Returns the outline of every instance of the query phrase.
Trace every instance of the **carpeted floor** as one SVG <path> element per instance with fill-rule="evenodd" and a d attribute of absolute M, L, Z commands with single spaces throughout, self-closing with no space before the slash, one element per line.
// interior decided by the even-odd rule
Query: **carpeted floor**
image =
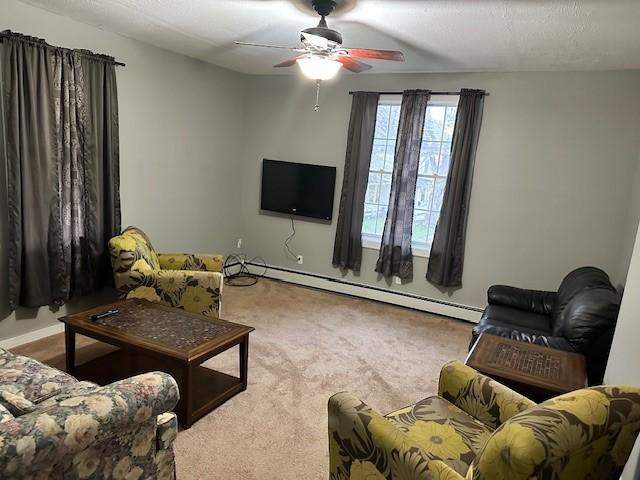
<path fill-rule="evenodd" d="M 448 360 L 464 358 L 472 324 L 370 301 L 327 293 L 262 279 L 255 287 L 227 287 L 224 296 L 224 318 L 256 327 L 250 337 L 249 388 L 178 435 L 176 446 L 178 479 L 262 480 L 267 479 L 325 479 L 328 474 L 326 401 L 334 393 L 348 389 L 374 408 L 384 413 L 413 403 L 436 392 L 439 367 Z M 64 342 L 61 334 L 13 350 L 59 366 L 64 364 Z M 237 372 L 237 353 L 234 349 L 205 364 L 227 372 Z M 78 342 L 78 361 L 94 355 L 103 347 L 86 341 Z"/>

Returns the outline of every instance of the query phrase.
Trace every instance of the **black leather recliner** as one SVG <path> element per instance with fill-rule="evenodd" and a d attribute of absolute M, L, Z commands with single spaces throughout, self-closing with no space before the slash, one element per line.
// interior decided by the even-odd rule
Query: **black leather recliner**
<path fill-rule="evenodd" d="M 586 356 L 589 385 L 596 385 L 602 382 L 610 349 L 620 304 L 620 296 L 604 271 L 595 267 L 581 267 L 568 274 L 562 282 L 557 292 L 530 290 L 500 285 L 491 286 L 488 291 L 488 305 L 484 311 L 479 324 L 473 328 L 470 349 L 482 332 L 563 350 L 581 353 Z"/>

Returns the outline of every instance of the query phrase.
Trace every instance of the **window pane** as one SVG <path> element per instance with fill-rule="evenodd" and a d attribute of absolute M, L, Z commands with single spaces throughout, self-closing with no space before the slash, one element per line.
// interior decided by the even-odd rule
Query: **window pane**
<path fill-rule="evenodd" d="M 384 165 L 385 157 L 385 150 L 386 146 L 384 140 L 381 141 L 376 139 L 374 141 L 371 160 L 370 165 L 370 170 L 378 171 L 383 169 Z"/>
<path fill-rule="evenodd" d="M 435 188 L 433 200 L 433 204 L 432 209 L 437 212 L 440 212 L 441 209 L 446 179 L 437 179 L 435 184 Z"/>
<path fill-rule="evenodd" d="M 399 123 L 400 109 L 400 105 L 391 105 L 390 108 L 390 117 L 388 137 L 387 138 L 393 139 L 397 139 L 397 132 Z"/>
<path fill-rule="evenodd" d="M 380 235 L 382 235 L 384 228 L 385 223 L 387 214 L 387 206 L 379 206 L 378 209 L 377 222 L 376 227 L 375 234 Z"/>
<path fill-rule="evenodd" d="M 395 140 L 389 140 L 386 144 L 386 150 L 384 166 L 384 171 L 388 172 L 392 172 L 394 163 L 395 153 Z"/>
<path fill-rule="evenodd" d="M 382 205 L 388 205 L 389 201 L 390 192 L 391 186 L 391 174 L 382 174 L 381 179 L 381 184 L 379 196 L 379 203 Z"/>
<path fill-rule="evenodd" d="M 428 175 L 435 175 L 438 169 L 438 162 L 440 151 L 440 142 L 423 142 L 421 146 L 419 165 L 419 174 Z"/>
<path fill-rule="evenodd" d="M 424 210 L 420 210 L 416 209 L 414 213 L 412 229 L 412 244 L 423 246 L 426 245 L 429 224 L 429 220 L 430 216 L 428 211 Z"/>
<path fill-rule="evenodd" d="M 364 215 L 363 222 L 362 233 L 371 235 L 375 234 L 376 223 L 377 211 L 377 206 L 365 203 L 364 210 Z"/>
<path fill-rule="evenodd" d="M 451 143 L 442 143 L 440 155 L 440 160 L 438 168 L 437 175 L 447 177 L 448 173 L 450 158 Z"/>
<path fill-rule="evenodd" d="M 457 107 L 447 107 L 446 111 L 446 115 L 444 127 L 443 141 L 451 142 L 454 129 L 456 115 Z"/>
<path fill-rule="evenodd" d="M 376 173 L 370 173 L 369 175 L 367 189 L 365 197 L 365 202 L 370 203 L 378 203 L 379 199 L 380 183 L 380 174 Z"/>
<path fill-rule="evenodd" d="M 388 134 L 389 123 L 390 115 L 390 105 L 379 105 L 377 111 L 376 125 L 375 132 L 375 138 L 386 139 Z"/>
<path fill-rule="evenodd" d="M 419 177 L 417 181 L 415 200 L 414 209 L 426 209 L 430 208 L 434 184 L 434 180 L 429 178 Z"/>
<path fill-rule="evenodd" d="M 430 141 L 441 141 L 445 119 L 446 107 L 442 106 L 431 106 L 427 107 L 424 131 L 423 140 Z"/>

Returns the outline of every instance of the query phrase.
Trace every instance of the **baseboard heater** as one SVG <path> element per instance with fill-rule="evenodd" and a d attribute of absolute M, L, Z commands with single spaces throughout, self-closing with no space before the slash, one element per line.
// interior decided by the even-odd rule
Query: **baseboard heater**
<path fill-rule="evenodd" d="M 318 289 L 373 300 L 446 316 L 475 323 L 479 321 L 483 309 L 467 305 L 431 298 L 409 293 L 393 291 L 379 287 L 358 283 L 324 275 L 307 272 L 275 266 L 267 265 L 265 277 L 303 286 L 313 287 Z M 264 268 L 264 265 L 247 262 L 251 266 Z"/>

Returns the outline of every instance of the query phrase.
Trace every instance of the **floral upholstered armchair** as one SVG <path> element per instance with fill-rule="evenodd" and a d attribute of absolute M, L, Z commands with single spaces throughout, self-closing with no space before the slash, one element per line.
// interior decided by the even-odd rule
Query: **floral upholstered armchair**
<path fill-rule="evenodd" d="M 178 430 L 177 417 L 172 411 L 179 399 L 178 385 L 170 375 L 160 372 L 147 373 L 116 382 L 102 387 L 87 381 L 78 382 L 74 377 L 32 359 L 0 349 L 0 478 L 20 480 L 45 479 L 152 479 L 171 480 L 175 478 L 175 463 L 173 446 Z"/>
<path fill-rule="evenodd" d="M 109 244 L 115 284 L 120 298 L 141 298 L 179 308 L 195 313 L 218 317 L 221 305 L 221 295 L 223 287 L 223 257 L 218 255 L 176 254 L 156 253 L 146 235 L 138 228 L 128 227 L 122 234 L 111 239 Z"/>
<path fill-rule="evenodd" d="M 439 480 L 523 480 L 532 478 L 581 480 L 618 478 L 630 454 L 640 427 L 640 388 L 621 386 L 602 386 L 579 390 L 549 400 L 539 405 L 457 361 L 446 364 L 441 371 L 438 396 L 430 397 L 410 406 L 384 416 L 376 412 L 348 393 L 335 394 L 329 401 L 330 480 L 408 480 L 412 479 Z"/>

